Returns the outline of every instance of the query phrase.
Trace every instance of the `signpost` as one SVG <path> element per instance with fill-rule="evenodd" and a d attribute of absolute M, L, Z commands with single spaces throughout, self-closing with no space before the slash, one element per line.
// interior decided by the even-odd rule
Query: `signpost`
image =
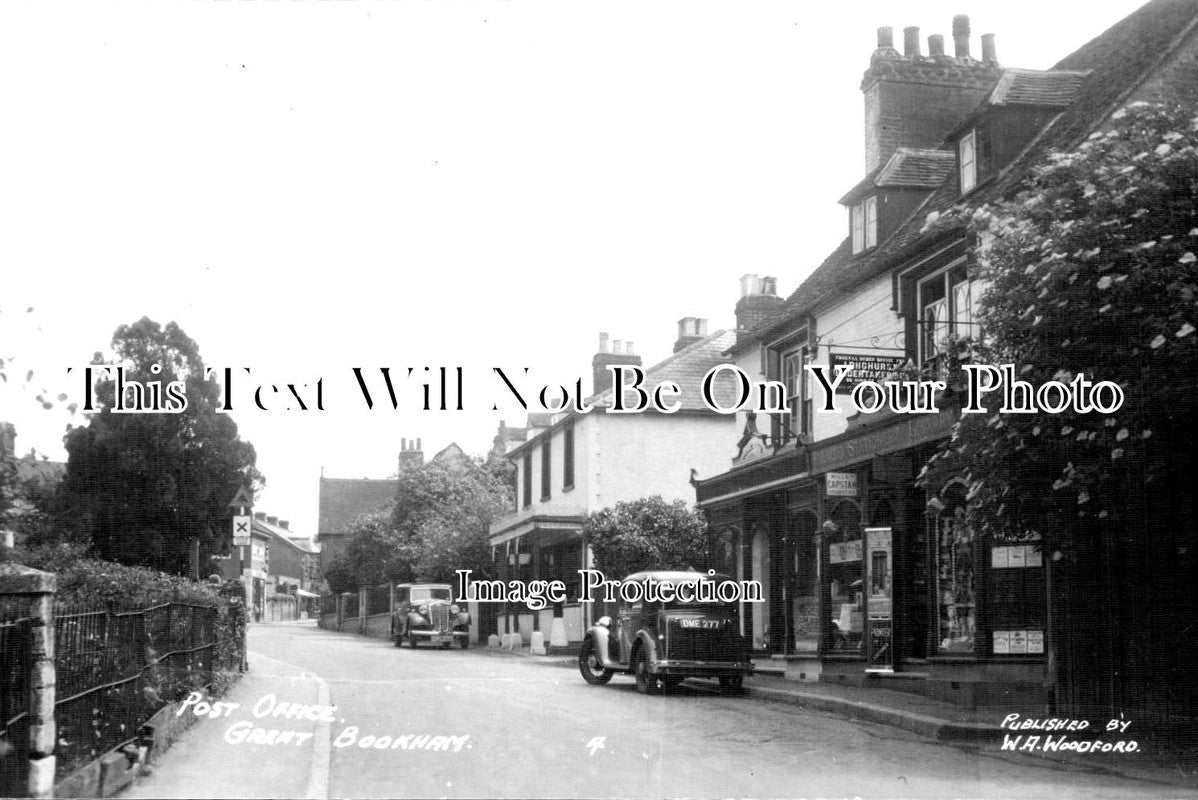
<path fill-rule="evenodd" d="M 248 615 L 252 615 L 253 599 L 251 567 L 252 551 L 252 495 L 248 487 L 243 485 L 228 504 L 233 513 L 232 519 L 233 545 L 239 548 L 239 557 L 245 596 L 245 608 Z"/>

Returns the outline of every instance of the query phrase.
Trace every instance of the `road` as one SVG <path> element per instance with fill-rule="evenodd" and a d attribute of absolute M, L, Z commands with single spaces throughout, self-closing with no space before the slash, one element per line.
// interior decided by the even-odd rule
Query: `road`
<path fill-rule="evenodd" d="M 617 676 L 607 687 L 587 686 L 575 671 L 492 652 L 397 649 L 388 642 L 319 630 L 311 624 L 253 625 L 250 640 L 250 671 L 223 700 L 240 706 L 199 720 L 126 797 L 842 797 L 1198 797 L 1190 785 L 1133 781 L 1097 769 L 1058 764 L 997 752 L 995 745 L 964 746 L 933 742 L 900 730 L 770 702 L 721 694 L 700 681 L 664 696 L 639 696 L 631 679 Z M 270 744 L 235 741 L 254 728 L 296 731 L 292 743 Z M 322 701 L 336 706 L 324 722 L 287 718 L 288 713 L 320 717 Z"/>

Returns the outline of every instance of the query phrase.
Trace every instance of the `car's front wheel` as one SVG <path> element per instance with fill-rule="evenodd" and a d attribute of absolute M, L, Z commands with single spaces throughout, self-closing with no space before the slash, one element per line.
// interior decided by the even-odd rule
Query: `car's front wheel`
<path fill-rule="evenodd" d="M 599 661 L 593 640 L 588 637 L 582 644 L 579 655 L 579 667 L 580 673 L 586 682 L 593 685 L 602 685 L 609 682 L 614 673 L 612 670 L 604 669 Z"/>
<path fill-rule="evenodd" d="M 656 694 L 658 690 L 658 678 L 649 672 L 649 666 L 648 659 L 643 649 L 637 654 L 634 666 L 634 670 L 637 691 L 642 694 Z"/>

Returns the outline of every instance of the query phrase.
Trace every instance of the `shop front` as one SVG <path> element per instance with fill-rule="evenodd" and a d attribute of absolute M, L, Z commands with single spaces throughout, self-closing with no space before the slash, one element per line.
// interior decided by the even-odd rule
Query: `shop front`
<path fill-rule="evenodd" d="M 811 475 L 820 489 L 820 596 L 825 606 L 820 653 L 821 673 L 829 679 L 902 678 L 905 687 L 969 704 L 1002 699 L 1040 700 L 1044 675 L 1046 603 L 1045 569 L 1037 532 L 981 533 L 965 516 L 966 487 L 959 478 L 926 490 L 915 485 L 921 468 L 950 431 L 957 414 L 947 411 L 939 414 L 896 416 L 853 426 L 845 433 L 811 447 Z"/>
<path fill-rule="evenodd" d="M 867 681 L 892 678 L 891 686 L 929 692 L 964 703 L 983 702 L 987 693 L 1036 701 L 1044 676 L 1046 600 L 1044 566 L 1036 532 L 982 535 L 964 517 L 965 488 L 959 480 L 926 490 L 915 485 L 921 469 L 959 417 L 947 410 L 941 414 L 867 416 L 840 435 L 770 459 L 741 466 L 696 485 L 697 501 L 707 514 L 715 567 L 741 580 L 754 579 L 762 582 L 764 603 L 746 604 L 741 613 L 742 633 L 751 637 L 755 650 L 785 663 L 788 675 L 802 679 Z"/>

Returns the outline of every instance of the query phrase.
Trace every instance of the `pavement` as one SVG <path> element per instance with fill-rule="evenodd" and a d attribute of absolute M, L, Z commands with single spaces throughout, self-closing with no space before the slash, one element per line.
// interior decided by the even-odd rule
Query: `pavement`
<path fill-rule="evenodd" d="M 577 675 L 572 657 L 514 654 L 487 647 L 453 651 L 396 649 L 390 642 L 321 630 L 310 624 L 255 624 L 249 633 L 250 671 L 223 700 L 239 704 L 229 715 L 200 718 L 175 746 L 156 761 L 152 774 L 125 793 L 129 797 L 798 797 L 810 796 L 917 797 L 1123 798 L 1198 797 L 1198 780 L 1160 770 L 1136 772 L 1133 757 L 1107 754 L 1067 762 L 1003 751 L 996 742 L 935 739 L 906 728 L 872 721 L 872 710 L 846 705 L 885 706 L 776 677 L 755 676 L 744 694 L 722 693 L 712 681 L 692 680 L 663 696 L 640 696 L 630 678 L 617 676 L 606 686 L 589 686 Z M 292 732 L 286 744 L 271 744 L 273 729 Z M 251 727 L 263 730 L 256 742 L 246 738 Z"/>
<path fill-rule="evenodd" d="M 970 709 L 920 694 L 847 684 L 785 679 L 785 671 L 770 659 L 755 659 L 756 673 L 746 684 L 746 695 L 756 700 L 782 703 L 839 715 L 851 721 L 861 721 L 896 727 L 931 739 L 964 743 L 995 743 L 1014 733 L 1001 727 L 1001 721 L 1012 711 L 1010 706 L 980 706 Z M 1183 752 L 1143 753 L 1144 758 L 1101 765 L 1104 771 L 1132 779 L 1156 780 L 1166 771 L 1183 780 L 1198 780 L 1198 751 L 1191 749 Z M 577 658 L 572 656 L 535 655 L 527 648 L 516 650 L 488 647 L 480 650 L 498 657 L 521 658 L 540 665 L 577 669 Z M 1075 764 L 1087 760 L 1086 755 L 1040 752 L 1036 757 L 1065 764 Z"/>

